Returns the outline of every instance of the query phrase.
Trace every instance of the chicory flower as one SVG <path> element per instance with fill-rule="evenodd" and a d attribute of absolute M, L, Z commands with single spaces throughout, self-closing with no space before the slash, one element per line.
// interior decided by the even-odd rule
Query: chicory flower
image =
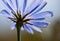
<path fill-rule="evenodd" d="M 40 27 L 43 27 L 41 28 L 49 26 L 48 25 L 48 23 L 43 21 L 44 20 L 47 18 L 54 16 L 52 15 L 54 14 L 50 11 L 41 12 L 42 9 L 46 6 L 47 2 L 43 0 L 1 0 L 2 3 L 5 7 L 0 13 L 2 13 L 4 16 L 14 22 L 13 23 L 12 25 L 13 25 L 11 29 L 13 29 L 17 28 L 18 30 L 22 28 L 26 30 L 28 32 L 32 34 L 34 33 L 33 30 L 35 30 L 39 32 L 41 32 Z"/>

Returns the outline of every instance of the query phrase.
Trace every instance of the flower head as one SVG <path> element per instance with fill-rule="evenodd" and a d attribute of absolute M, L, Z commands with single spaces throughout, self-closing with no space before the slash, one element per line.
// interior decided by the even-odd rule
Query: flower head
<path fill-rule="evenodd" d="M 41 20 L 45 20 L 45 19 L 53 16 L 53 13 L 51 11 L 39 12 L 46 6 L 47 2 L 43 0 L 29 0 L 31 1 L 27 0 L 1 0 L 2 4 L 6 7 L 0 12 L 1 13 L 6 17 L 12 21 L 13 21 L 13 24 L 12 29 L 15 29 L 16 27 L 17 26 L 21 28 L 23 28 L 28 32 L 32 34 L 34 33 L 33 30 L 35 30 L 39 32 L 41 32 L 40 28 L 38 27 L 47 27 L 48 25 L 48 23 Z"/>

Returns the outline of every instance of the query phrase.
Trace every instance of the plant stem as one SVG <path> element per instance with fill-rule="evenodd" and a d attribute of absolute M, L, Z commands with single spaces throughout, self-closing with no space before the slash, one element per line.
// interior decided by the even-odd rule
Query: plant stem
<path fill-rule="evenodd" d="M 19 27 L 17 27 L 17 41 L 21 41 L 21 31 Z"/>

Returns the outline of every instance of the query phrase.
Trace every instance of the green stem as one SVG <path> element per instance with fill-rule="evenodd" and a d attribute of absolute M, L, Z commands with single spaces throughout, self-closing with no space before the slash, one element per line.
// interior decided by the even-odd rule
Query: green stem
<path fill-rule="evenodd" d="M 21 31 L 19 27 L 17 27 L 17 41 L 21 41 Z"/>

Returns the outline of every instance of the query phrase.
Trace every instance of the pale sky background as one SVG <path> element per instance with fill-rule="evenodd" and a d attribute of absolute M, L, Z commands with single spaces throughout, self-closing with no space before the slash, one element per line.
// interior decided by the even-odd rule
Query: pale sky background
<path fill-rule="evenodd" d="M 44 28 L 42 29 L 43 31 L 42 37 L 46 37 L 43 39 L 47 39 L 47 36 L 49 39 L 52 33 L 52 31 L 51 31 L 53 27 L 57 20 L 60 21 L 60 0 L 46 0 L 47 2 L 46 8 L 45 6 L 44 9 L 41 11 L 49 11 L 47 10 L 53 11 L 54 15 L 53 18 L 48 19 L 48 22 L 50 22 L 49 26 L 47 27 L 49 28 Z M 13 30 L 9 29 L 11 28 L 11 23 L 12 25 L 11 21 L 7 20 L 6 18 L 1 15 L 0 16 L 0 41 L 17 41 L 16 40 L 15 36 L 16 38 L 16 30 L 11 31 Z M 2 10 L 3 6 L 0 2 L 0 12 Z M 25 34 L 26 35 L 26 32 L 24 31 L 22 31 L 22 35 L 23 35 L 22 38 Z M 59 27 L 60 27 L 60 26 L 59 25 Z M 24 32 L 25 33 L 23 33 L 23 32 Z M 37 35 L 38 35 L 38 34 L 37 33 Z M 31 35 L 31 37 L 32 37 L 32 36 Z M 24 38 L 23 37 L 23 39 L 24 39 Z M 8 39 L 9 39 L 10 40 L 8 40 Z M 26 36 L 25 36 L 25 37 L 26 37 Z"/>

